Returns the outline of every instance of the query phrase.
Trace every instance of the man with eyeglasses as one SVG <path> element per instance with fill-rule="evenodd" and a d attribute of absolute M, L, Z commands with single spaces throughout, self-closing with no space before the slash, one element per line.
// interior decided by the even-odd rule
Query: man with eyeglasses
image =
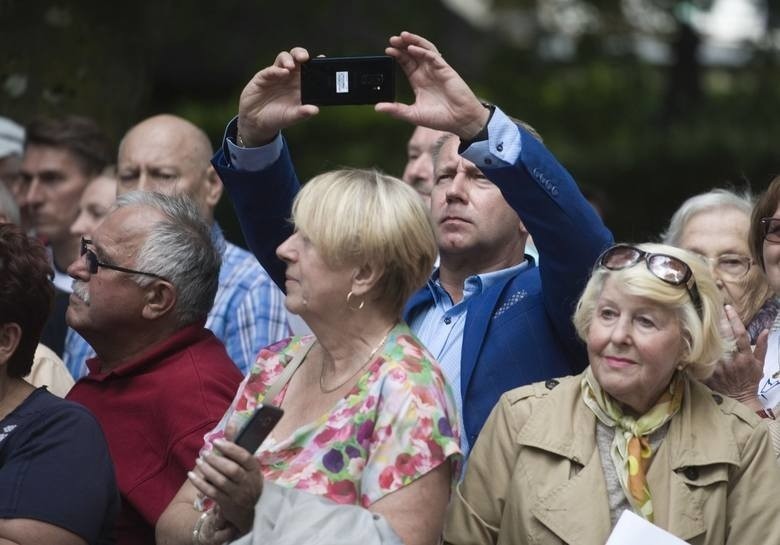
<path fill-rule="evenodd" d="M 214 219 L 214 212 L 223 192 L 223 186 L 209 162 L 212 152 L 212 147 L 205 133 L 189 121 L 173 115 L 164 114 L 151 117 L 137 124 L 126 133 L 119 146 L 117 169 L 117 195 L 137 190 L 156 192 L 169 195 L 188 195 L 198 207 L 203 217 L 211 226 L 212 235 L 223 250 L 218 291 L 206 325 L 225 345 L 229 355 L 244 375 L 250 370 L 260 349 L 290 334 L 282 294 L 251 253 L 226 241 Z M 89 347 L 84 340 L 69 332 L 66 341 L 66 363 L 76 377 L 84 373 L 83 362 L 91 355 Z"/>
<path fill-rule="evenodd" d="M 67 270 L 74 280 L 66 321 L 93 346 L 98 356 L 87 361 L 90 373 L 77 382 L 67 397 L 88 407 L 102 424 L 115 466 L 123 506 L 115 529 L 118 545 L 154 544 L 154 525 L 185 479 L 198 454 L 204 433 L 214 427 L 228 406 L 242 377 L 222 344 L 204 325 L 216 293 L 221 259 L 208 225 L 190 199 L 135 191 L 118 198 L 116 206 L 89 237 L 80 239 L 79 255 Z"/>

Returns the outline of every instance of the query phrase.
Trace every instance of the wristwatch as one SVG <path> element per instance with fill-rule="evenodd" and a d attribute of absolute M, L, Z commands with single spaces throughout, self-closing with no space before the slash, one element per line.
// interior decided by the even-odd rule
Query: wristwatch
<path fill-rule="evenodd" d="M 488 127 L 495 111 L 496 106 L 490 103 L 480 101 L 481 105 L 487 109 L 488 109 L 490 113 L 487 121 L 478 134 L 469 140 L 465 140 L 461 139 L 461 143 L 460 148 L 465 149 L 473 143 L 488 140 Z"/>

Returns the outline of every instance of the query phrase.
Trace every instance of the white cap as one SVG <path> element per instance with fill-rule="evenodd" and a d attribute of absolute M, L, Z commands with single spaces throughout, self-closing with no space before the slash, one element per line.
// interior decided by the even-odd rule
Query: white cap
<path fill-rule="evenodd" d="M 24 128 L 6 117 L 0 117 L 0 158 L 4 158 L 11 155 L 23 155 L 25 133 Z"/>

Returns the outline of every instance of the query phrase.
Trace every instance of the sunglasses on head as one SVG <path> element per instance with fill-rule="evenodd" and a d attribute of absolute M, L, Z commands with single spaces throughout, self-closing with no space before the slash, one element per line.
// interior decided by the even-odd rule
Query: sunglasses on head
<path fill-rule="evenodd" d="M 80 255 L 85 258 L 87 264 L 88 272 L 92 275 L 97 274 L 99 267 L 113 270 L 130 274 L 137 274 L 161 279 L 165 280 L 165 278 L 154 273 L 145 272 L 106 263 L 99 260 L 96 253 L 87 246 L 92 244 L 91 240 L 82 237 Z"/>
<path fill-rule="evenodd" d="M 610 247 L 602 253 L 597 262 L 597 266 L 615 271 L 631 267 L 643 260 L 648 270 L 657 278 L 671 285 L 684 287 L 688 293 L 695 308 L 700 318 L 702 317 L 702 307 L 701 298 L 691 269 L 687 263 L 676 257 L 665 254 L 647 252 L 633 246 L 624 244 L 620 244 Z"/>

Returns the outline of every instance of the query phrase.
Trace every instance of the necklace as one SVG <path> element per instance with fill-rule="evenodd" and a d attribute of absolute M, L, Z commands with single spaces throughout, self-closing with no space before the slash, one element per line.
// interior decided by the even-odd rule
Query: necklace
<path fill-rule="evenodd" d="M 355 372 L 351 374 L 348 378 L 336 386 L 331 388 L 326 388 L 323 383 L 325 367 L 323 363 L 319 381 L 319 386 L 322 394 L 327 394 L 332 393 L 341 388 L 350 381 L 355 378 L 359 372 L 365 368 L 368 364 L 372 362 L 379 349 L 383 346 L 388 338 L 390 333 L 395 326 L 394 324 L 382 339 L 371 352 L 365 362 L 359 366 Z"/>

